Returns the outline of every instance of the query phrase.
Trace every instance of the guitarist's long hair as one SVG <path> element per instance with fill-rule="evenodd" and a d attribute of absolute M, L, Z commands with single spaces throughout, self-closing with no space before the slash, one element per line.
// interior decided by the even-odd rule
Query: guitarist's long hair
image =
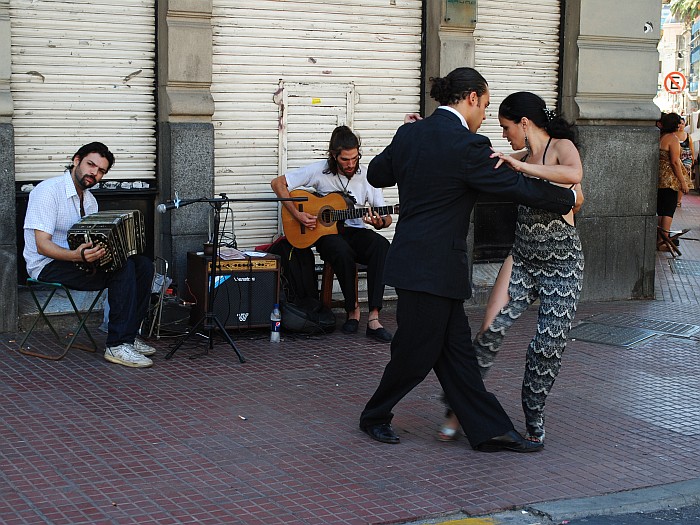
<path fill-rule="evenodd" d="M 361 151 L 360 153 L 361 142 L 358 136 L 347 126 L 337 126 L 332 133 L 329 144 L 328 153 L 328 168 L 323 172 L 338 175 L 338 167 L 336 159 L 342 150 L 358 149 L 359 158 L 361 158 Z M 359 170 L 359 159 L 355 170 Z"/>

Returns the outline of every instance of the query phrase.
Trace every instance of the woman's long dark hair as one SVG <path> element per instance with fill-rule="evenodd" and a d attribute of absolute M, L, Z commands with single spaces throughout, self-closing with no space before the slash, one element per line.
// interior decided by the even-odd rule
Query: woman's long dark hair
<path fill-rule="evenodd" d="M 430 96 L 444 106 L 447 105 L 455 104 L 468 97 L 471 92 L 476 92 L 477 96 L 483 95 L 488 90 L 488 84 L 481 74 L 478 73 L 475 69 L 467 67 L 462 67 L 454 70 L 445 77 L 432 77 L 429 79 L 432 84 L 430 92 Z"/>
<path fill-rule="evenodd" d="M 676 113 L 666 113 L 661 116 L 660 122 L 661 126 L 660 127 L 661 134 L 673 133 L 678 130 L 678 127 L 681 121 L 681 116 Z"/>
<path fill-rule="evenodd" d="M 553 138 L 570 140 L 576 144 L 576 133 L 575 126 L 568 122 L 560 116 L 556 116 L 552 110 L 547 109 L 545 101 L 536 94 L 529 92 L 516 92 L 506 97 L 501 104 L 499 108 L 499 116 L 511 121 L 517 123 L 524 117 L 528 118 L 532 122 L 538 127 L 543 129 Z"/>

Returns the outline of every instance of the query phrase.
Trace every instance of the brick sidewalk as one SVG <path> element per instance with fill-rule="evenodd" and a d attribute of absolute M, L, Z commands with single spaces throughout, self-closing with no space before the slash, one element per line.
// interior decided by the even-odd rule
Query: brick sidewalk
<path fill-rule="evenodd" d="M 373 442 L 356 428 L 360 411 L 376 386 L 390 347 L 369 341 L 362 333 L 350 337 L 338 332 L 322 337 L 286 339 L 280 345 L 271 345 L 265 332 L 235 335 L 236 344 L 249 361 L 240 365 L 230 347 L 219 341 L 209 356 L 192 360 L 193 348 L 184 346 L 167 362 L 163 358 L 172 340 L 160 339 L 153 369 L 136 370 L 109 364 L 99 356 L 76 351 L 57 363 L 21 356 L 14 335 L 0 334 L 3 362 L 0 371 L 0 521 L 8 525 L 40 523 L 65 524 L 193 523 L 296 524 L 339 524 L 390 523 L 464 511 L 475 515 L 537 502 L 610 493 L 700 477 L 700 459 L 697 452 L 700 415 L 700 341 L 660 335 L 628 348 L 576 341 L 569 344 L 561 373 L 549 399 L 546 451 L 538 454 L 485 454 L 472 451 L 464 439 L 446 445 L 433 439 L 443 414 L 438 383 L 433 374 L 396 407 L 394 425 L 403 440 L 397 447 Z M 668 254 L 657 253 L 657 300 L 581 304 L 576 322 L 606 313 L 700 325 L 698 275 L 674 272 Z M 487 382 L 521 431 L 524 427 L 519 398 L 524 348 L 532 334 L 536 312 L 532 310 L 515 325 Z M 700 196 L 687 196 L 673 226 L 695 228 L 682 243 L 683 261 L 700 262 Z M 470 308 L 472 326 L 477 326 L 482 311 Z M 386 313 L 387 326 L 393 330 L 391 311 Z"/>

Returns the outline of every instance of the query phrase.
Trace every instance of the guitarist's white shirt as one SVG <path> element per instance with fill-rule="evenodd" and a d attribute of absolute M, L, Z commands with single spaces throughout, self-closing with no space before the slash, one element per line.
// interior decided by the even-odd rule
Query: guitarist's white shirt
<path fill-rule="evenodd" d="M 366 166 L 360 165 L 357 172 L 349 179 L 344 175 L 340 174 L 324 173 L 328 166 L 325 159 L 302 167 L 288 171 L 285 176 L 289 191 L 300 188 L 309 188 L 323 196 L 333 192 L 347 192 L 356 199 L 356 207 L 364 207 L 368 206 L 375 207 L 386 206 L 381 189 L 372 187 L 366 179 Z M 362 218 L 345 220 L 345 227 L 365 228 L 366 226 Z"/>

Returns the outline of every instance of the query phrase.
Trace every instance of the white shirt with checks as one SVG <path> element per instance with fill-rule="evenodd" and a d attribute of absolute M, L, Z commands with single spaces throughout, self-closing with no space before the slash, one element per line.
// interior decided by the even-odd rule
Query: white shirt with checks
<path fill-rule="evenodd" d="M 38 253 L 34 230 L 39 230 L 51 234 L 53 243 L 68 250 L 67 234 L 69 229 L 81 218 L 79 197 L 69 169 L 61 176 L 45 180 L 39 184 L 30 192 L 28 206 L 24 224 L 24 233 L 25 247 L 23 253 L 29 275 L 33 278 L 37 278 L 43 269 L 52 259 Z M 97 201 L 90 191 L 86 189 L 83 196 L 83 203 L 85 214 L 89 215 L 98 211 Z"/>

